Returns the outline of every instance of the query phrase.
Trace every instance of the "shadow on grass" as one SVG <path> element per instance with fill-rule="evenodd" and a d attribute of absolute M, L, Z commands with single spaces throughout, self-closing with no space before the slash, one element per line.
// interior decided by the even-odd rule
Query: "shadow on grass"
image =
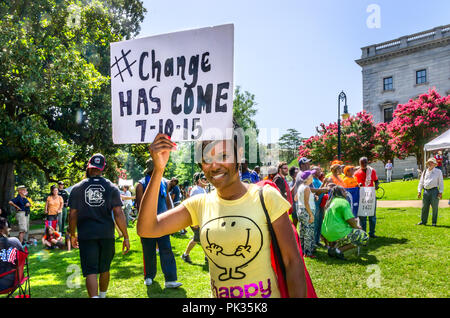
<path fill-rule="evenodd" d="M 159 283 L 160 282 L 154 281 L 153 281 L 152 285 L 148 286 L 147 287 L 147 294 L 148 298 L 186 298 L 187 296 L 185 289 L 181 287 L 175 288 L 165 288 L 163 289 Z"/>
<path fill-rule="evenodd" d="M 395 238 L 379 236 L 376 238 L 370 238 L 368 242 L 368 245 L 363 248 L 369 250 L 367 251 L 372 251 L 377 249 L 381 247 L 387 246 L 395 244 L 406 244 L 409 240 L 405 238 Z"/>
<path fill-rule="evenodd" d="M 317 260 L 326 264 L 333 265 L 346 265 L 350 264 L 369 265 L 378 263 L 378 259 L 375 257 L 377 256 L 366 254 L 363 250 L 359 256 L 353 256 L 347 257 L 347 259 L 346 260 L 342 260 L 328 256 L 327 251 L 321 250 L 322 251 L 317 251 L 315 254 Z"/>
<path fill-rule="evenodd" d="M 352 255 L 345 260 L 341 260 L 328 256 L 327 250 L 322 249 L 317 251 L 316 254 L 317 259 L 327 264 L 343 264 L 341 265 L 354 263 L 355 264 L 366 265 L 375 264 L 379 262 L 375 255 L 370 255 L 370 251 L 371 252 L 381 247 L 387 246 L 395 244 L 406 244 L 409 240 L 405 238 L 398 239 L 398 238 L 383 237 L 379 236 L 380 237 L 369 239 L 368 245 L 361 248 L 361 252 L 359 256 L 355 255 Z"/>
<path fill-rule="evenodd" d="M 200 267 L 202 271 L 207 272 L 209 271 L 209 268 L 208 263 L 204 262 L 205 263 L 194 263 L 194 261 L 191 265 L 195 266 Z"/>

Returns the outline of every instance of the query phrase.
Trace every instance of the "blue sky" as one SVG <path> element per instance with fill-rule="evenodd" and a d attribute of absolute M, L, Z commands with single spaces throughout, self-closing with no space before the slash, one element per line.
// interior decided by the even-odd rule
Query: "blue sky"
<path fill-rule="evenodd" d="M 312 0 L 282 0 L 278 1 L 248 0 L 209 1 L 205 0 L 144 0 L 144 5 L 148 11 L 142 25 L 139 37 L 228 23 L 233 23 L 235 28 L 234 59 L 234 84 L 255 95 L 258 110 L 256 121 L 260 128 L 280 128 L 280 136 L 289 128 L 296 128 L 304 138 L 315 134 L 315 127 L 322 122 L 329 123 L 337 120 L 337 96 L 343 90 L 347 95 L 349 112 L 353 114 L 362 110 L 362 84 L 361 69 L 354 61 L 361 57 L 361 47 L 382 42 L 450 23 L 450 1 L 446 0 Z M 372 3 L 380 7 L 380 28 L 369 28 L 366 21 L 371 14 L 367 9 Z"/>

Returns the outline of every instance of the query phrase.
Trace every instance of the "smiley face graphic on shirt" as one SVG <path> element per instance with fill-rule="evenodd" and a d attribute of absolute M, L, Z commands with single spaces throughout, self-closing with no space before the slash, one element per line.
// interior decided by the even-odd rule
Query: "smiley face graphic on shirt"
<path fill-rule="evenodd" d="M 201 245 L 205 247 L 205 251 L 208 258 L 218 267 L 225 272 L 219 275 L 219 280 L 224 281 L 231 279 L 242 279 L 247 275 L 241 269 L 255 258 L 261 249 L 263 241 L 262 232 L 256 223 L 249 218 L 241 216 L 225 216 L 210 220 L 202 226 L 200 238 Z"/>

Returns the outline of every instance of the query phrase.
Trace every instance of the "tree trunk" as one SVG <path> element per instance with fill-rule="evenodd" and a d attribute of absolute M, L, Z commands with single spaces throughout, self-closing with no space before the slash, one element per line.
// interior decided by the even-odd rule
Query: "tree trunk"
<path fill-rule="evenodd" d="M 15 164 L 13 163 L 0 163 L 0 208 L 4 211 L 9 211 L 10 207 L 8 203 L 13 197 L 14 193 L 15 178 L 14 174 L 14 170 Z"/>
<path fill-rule="evenodd" d="M 424 171 L 425 167 L 424 166 L 424 158 L 425 154 L 423 150 L 424 149 L 420 150 L 415 154 L 416 156 L 417 164 L 420 170 L 423 171 Z"/>

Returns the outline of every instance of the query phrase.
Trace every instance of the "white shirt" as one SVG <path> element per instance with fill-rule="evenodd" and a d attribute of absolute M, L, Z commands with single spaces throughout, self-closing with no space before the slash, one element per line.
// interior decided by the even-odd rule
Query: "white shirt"
<path fill-rule="evenodd" d="M 301 208 L 306 209 L 304 200 L 305 196 L 305 189 L 310 187 L 302 183 L 298 188 L 297 193 L 298 203 L 298 207 Z M 309 205 L 312 212 L 316 211 L 315 210 L 315 204 L 314 195 L 311 191 L 309 197 Z"/>
<path fill-rule="evenodd" d="M 443 177 L 441 169 L 433 168 L 431 171 L 427 168 L 424 173 L 422 173 L 418 187 L 418 192 L 421 193 L 422 189 L 429 189 L 433 188 L 438 187 L 439 193 L 443 193 L 444 186 L 443 181 Z"/>
<path fill-rule="evenodd" d="M 127 197 L 131 197 L 132 195 L 130 191 L 128 190 L 126 191 L 120 191 L 120 194 Z M 132 203 L 132 200 L 123 200 L 123 205 L 125 206 L 130 205 L 131 207 Z"/>
<path fill-rule="evenodd" d="M 207 191 L 205 189 L 197 185 L 193 186 L 190 192 L 190 196 L 195 196 L 193 195 L 201 194 L 205 193 L 206 195 Z"/>

